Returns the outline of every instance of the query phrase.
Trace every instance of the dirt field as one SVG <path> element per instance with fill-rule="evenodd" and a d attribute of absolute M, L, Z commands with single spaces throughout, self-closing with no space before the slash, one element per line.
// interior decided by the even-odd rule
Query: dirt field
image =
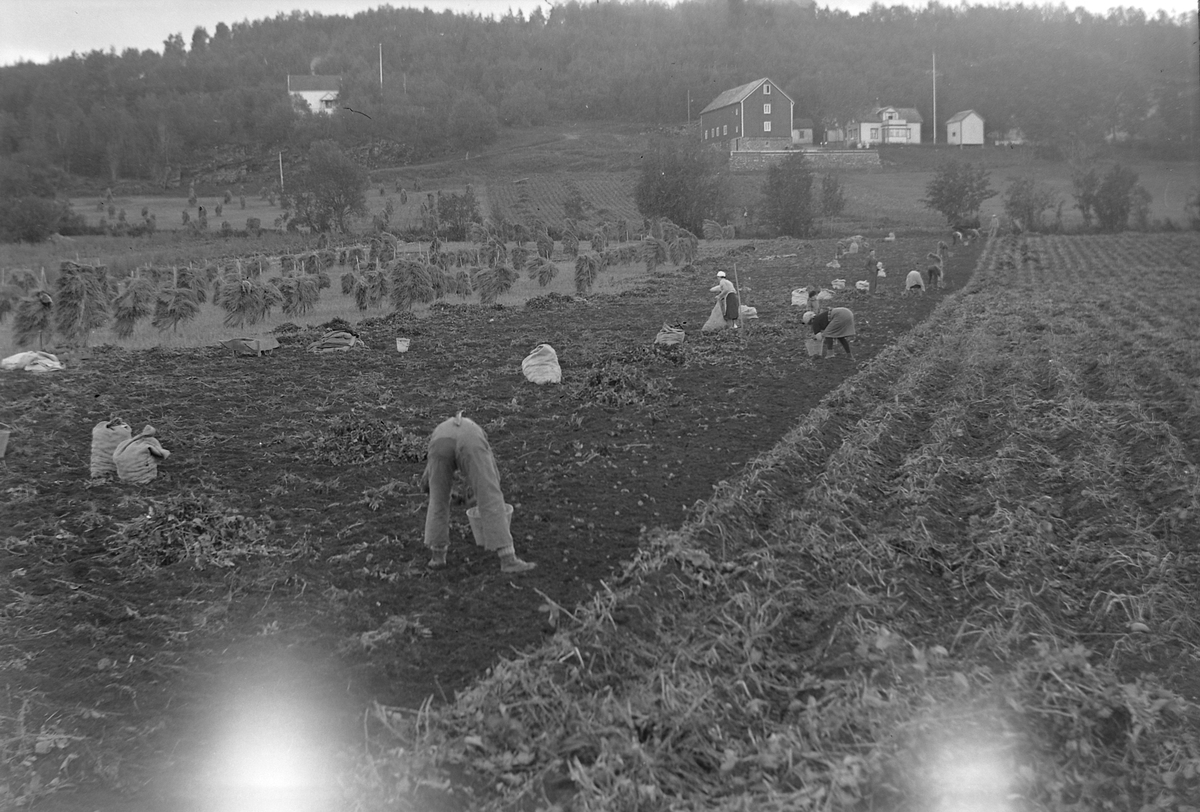
<path fill-rule="evenodd" d="M 318 331 L 282 332 L 274 357 L 236 358 L 219 349 L 127 351 L 101 348 L 83 366 L 43 377 L 5 372 L 2 422 L 12 429 L 0 485 L 7 498 L 0 549 L 5 617 L 13 640 L 5 646 L 6 799 L 49 809 L 128 810 L 212 808 L 220 771 L 214 754 L 231 725 L 274 697 L 319 698 L 292 721 L 322 730 L 331 748 L 361 736 L 362 712 L 373 701 L 406 708 L 449 701 L 503 655 L 536 644 L 552 632 L 547 612 L 584 601 L 636 553 L 651 527 L 676 527 L 724 481 L 732 478 L 858 368 L 843 357 L 816 363 L 803 355 L 803 327 L 789 291 L 812 281 L 828 285 L 833 244 L 779 241 L 703 256 L 693 270 L 669 270 L 620 295 L 534 300 L 524 308 L 436 307 L 428 318 L 394 317 L 364 321 L 359 328 L 369 350 L 324 356 L 303 351 Z M 503 577 L 493 559 L 471 544 L 465 516 L 456 521 L 448 571 L 428 572 L 421 544 L 424 502 L 416 486 L 427 431 L 460 408 L 486 427 L 498 455 L 519 552 L 540 566 L 528 577 Z M 144 488 L 88 480 L 91 427 L 111 415 L 154 428 L 172 455 Z M 858 316 L 857 362 L 865 363 L 925 317 L 944 294 L 901 297 L 902 274 L 894 271 L 880 295 L 837 294 Z M 762 315 L 738 334 L 701 335 L 715 269 L 734 270 L 747 299 Z M 541 341 L 555 346 L 565 370 L 563 386 L 535 387 L 520 377 L 520 359 Z M 920 265 L 939 237 L 933 232 L 875 245 L 890 269 Z M 948 292 L 963 286 L 978 255 L 974 246 L 955 249 L 948 261 Z M 678 350 L 655 350 L 650 344 L 662 321 L 685 321 L 690 337 Z M 394 337 L 410 336 L 413 350 L 397 354 Z M 852 285 L 862 270 L 848 265 L 838 273 Z"/>
<path fill-rule="evenodd" d="M 970 283 L 805 414 L 780 442 L 715 491 L 677 530 L 651 533 L 626 571 L 559 622 L 547 643 L 498 667 L 447 707 L 378 709 L 379 731 L 357 781 L 387 809 L 508 809 L 911 810 L 1195 809 L 1200 795 L 1200 591 L 1200 461 L 1196 235 L 1125 235 L 1105 237 L 1036 237 L 989 240 Z"/>

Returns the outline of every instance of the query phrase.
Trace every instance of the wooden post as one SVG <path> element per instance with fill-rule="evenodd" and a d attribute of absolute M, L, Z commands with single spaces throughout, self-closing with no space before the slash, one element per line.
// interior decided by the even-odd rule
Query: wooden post
<path fill-rule="evenodd" d="M 741 307 L 744 302 L 742 289 L 738 277 L 737 264 L 735 260 L 733 267 L 735 278 L 735 286 L 737 290 L 739 308 L 736 315 L 735 323 L 740 325 L 741 317 L 740 319 Z"/>
<path fill-rule="evenodd" d="M 282 151 L 279 154 L 279 163 L 280 185 L 280 191 L 282 196 L 284 189 L 284 179 L 282 159 Z M 281 206 L 283 201 L 281 199 Z"/>

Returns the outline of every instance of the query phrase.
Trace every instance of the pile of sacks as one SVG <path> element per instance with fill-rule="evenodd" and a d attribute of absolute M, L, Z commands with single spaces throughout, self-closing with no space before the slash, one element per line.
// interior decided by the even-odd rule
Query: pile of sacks
<path fill-rule="evenodd" d="M 117 418 L 99 423 L 92 430 L 91 461 L 91 477 L 98 478 L 114 473 L 121 481 L 136 484 L 145 484 L 156 478 L 158 464 L 170 456 L 170 452 L 163 447 L 155 436 L 156 432 L 153 426 L 148 425 L 136 436 L 132 435 L 131 427 L 122 419 Z"/>

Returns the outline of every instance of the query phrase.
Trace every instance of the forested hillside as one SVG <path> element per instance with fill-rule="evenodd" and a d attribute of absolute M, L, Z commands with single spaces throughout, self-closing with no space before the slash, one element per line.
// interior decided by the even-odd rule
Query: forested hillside
<path fill-rule="evenodd" d="M 298 13 L 171 36 L 160 51 L 90 52 L 41 65 L 27 63 L 0 69 L 0 156 L 53 165 L 73 174 L 103 178 L 165 179 L 202 149 L 233 143 L 263 149 L 331 136 L 347 144 L 375 139 L 393 163 L 405 163 L 487 144 L 502 126 L 522 126 L 548 120 L 619 119 L 667 126 L 685 122 L 723 90 L 766 75 L 778 81 L 796 102 L 796 114 L 830 126 L 865 105 L 879 103 L 918 107 L 925 119 L 925 140 L 933 135 L 931 56 L 938 54 L 938 119 L 969 107 L 983 114 L 991 131 L 1019 125 L 1031 138 L 1060 143 L 1099 140 L 1116 131 L 1128 133 L 1165 154 L 1185 151 L 1197 134 L 1197 14 L 1176 18 L 1120 8 L 1103 17 L 1059 7 L 877 7 L 860 15 L 781 2 L 695 0 L 670 7 L 656 3 L 572 2 L 498 18 L 387 7 L 349 17 Z M 343 76 L 343 102 L 366 116 L 340 109 L 330 122 L 293 116 L 285 91 L 287 75 L 311 72 Z"/>

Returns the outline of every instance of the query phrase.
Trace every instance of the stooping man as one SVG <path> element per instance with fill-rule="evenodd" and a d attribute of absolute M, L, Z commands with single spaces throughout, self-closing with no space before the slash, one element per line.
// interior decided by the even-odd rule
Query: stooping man
<path fill-rule="evenodd" d="M 709 290 L 718 294 L 718 305 L 722 312 L 726 327 L 739 328 L 738 321 L 740 317 L 740 303 L 737 291 L 733 283 L 729 281 L 724 271 L 717 271 L 718 283 Z"/>
<path fill-rule="evenodd" d="M 849 308 L 835 307 L 815 315 L 812 311 L 805 312 L 802 317 L 802 321 L 810 326 L 814 335 L 823 334 L 823 346 L 820 358 L 828 357 L 833 351 L 833 343 L 835 339 L 840 343 L 849 359 L 854 358 L 848 339 L 856 335 L 854 315 Z"/>
<path fill-rule="evenodd" d="M 520 573 L 534 569 L 536 565 L 519 559 L 515 553 L 504 497 L 499 484 L 499 472 L 490 446 L 483 428 L 460 412 L 437 426 L 429 438 L 427 464 L 422 477 L 422 487 L 429 493 L 424 542 L 431 551 L 430 568 L 439 569 L 446 567 L 449 542 L 449 521 L 451 493 L 455 471 L 460 471 L 474 495 L 479 513 L 480 542 L 486 549 L 495 551 L 499 557 L 501 572 Z"/>

